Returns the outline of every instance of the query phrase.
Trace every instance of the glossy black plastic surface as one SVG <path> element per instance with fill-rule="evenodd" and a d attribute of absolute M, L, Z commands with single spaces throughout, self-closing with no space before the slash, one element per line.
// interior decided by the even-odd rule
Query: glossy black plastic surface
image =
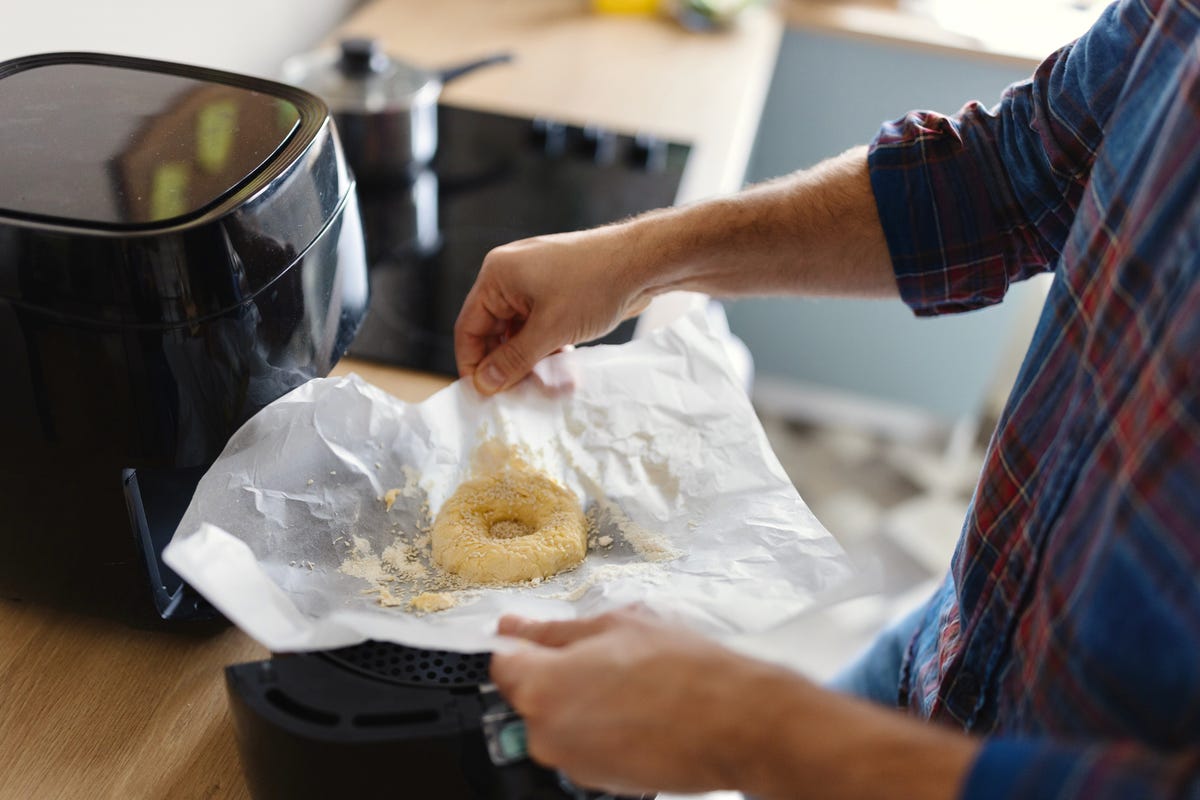
<path fill-rule="evenodd" d="M 313 377 L 326 375 L 358 329 L 369 299 L 362 233 L 354 187 L 328 114 L 321 102 L 291 87 L 190 67 L 108 56 L 59 54 L 0 64 L 0 85 L 39 67 L 68 64 L 109 76 L 131 70 L 146 71 L 149 85 L 173 85 L 176 78 L 200 93 L 224 87 L 260 95 L 253 103 L 263 112 L 277 97 L 300 114 L 291 132 L 275 131 L 275 150 L 252 166 L 273 142 L 265 133 L 256 152 L 226 174 L 230 185 L 180 217 L 121 226 L 84 218 L 49 221 L 28 208 L 0 210 L 0 442 L 0 596 L 41 601 L 108 616 L 144 620 L 160 615 L 186 617 L 203 611 L 158 558 L 183 513 L 198 480 L 237 428 L 263 406 Z M 168 138 L 154 153 L 169 161 L 185 146 Z M 9 172 L 13 154 L 0 149 L 0 183 Z M 188 125 L 175 120 L 165 129 L 186 140 Z M 21 109 L 0 108 L 0 124 L 21 114 Z M 61 169 L 70 171 L 73 152 L 63 152 Z M 2 146 L 20 150 L 20 140 L 5 138 Z M 171 117 L 179 109 L 168 103 L 160 112 Z"/>
<path fill-rule="evenodd" d="M 107 615 L 134 616 L 152 608 L 144 590 L 144 558 L 156 558 L 174 531 L 200 475 L 239 426 L 263 406 L 311 378 L 326 374 L 344 351 L 362 319 L 368 298 L 357 206 L 352 194 L 336 219 L 296 263 L 267 288 L 225 314 L 188 327 L 100 326 L 69 321 L 0 299 L 0 371 L 7 383 L 0 395 L 0 438 L 5 444 L 0 473 L 0 596 L 41 599 Z M 158 504 L 149 543 L 137 541 L 136 507 L 128 503 L 125 483 L 128 470 L 152 476 L 150 486 L 170 486 L 175 500 L 165 508 Z M 173 596 L 180 586 L 168 576 L 150 589 Z M 185 471 L 192 488 L 174 488 L 170 472 Z"/>
<path fill-rule="evenodd" d="M 0 63 L 0 126 L 9 130 L 0 143 L 19 152 L 27 146 L 12 122 L 30 114 L 28 107 L 2 105 L 24 99 L 24 92 L 3 92 L 6 81 L 23 82 L 30 73 L 69 68 L 100 78 L 120 76 L 119 86 L 127 86 L 129 73 L 148 72 L 170 85 L 190 86 L 193 92 L 211 91 L 224 98 L 235 97 L 256 112 L 260 123 L 273 106 L 290 117 L 293 109 L 299 114 L 291 133 L 256 132 L 239 167 L 223 174 L 231 184 L 223 188 L 213 182 L 193 199 L 171 201 L 184 213 L 153 221 L 103 221 L 98 201 L 79 201 L 80 217 L 46 215 L 45 201 L 10 196 L 0 207 L 0 298 L 74 321 L 106 325 L 179 326 L 231 311 L 269 284 L 301 256 L 341 208 L 353 185 L 325 106 L 314 97 L 293 87 L 216 71 L 138 59 L 90 54 L 51 54 Z M 211 125 L 220 114 L 198 107 L 184 111 L 171 106 L 160 110 L 173 120 L 167 124 L 146 120 L 145 130 L 182 135 L 193 126 Z M 103 170 L 98 160 L 111 158 L 99 148 L 85 158 L 78 151 L 61 152 L 60 175 L 46 179 L 57 186 L 74 173 Z M 176 163 L 173 155 L 195 143 L 189 138 L 182 144 L 155 146 L 128 156 L 145 162 L 149 175 Z M 17 182 L 22 160 L 0 149 L 0 184 Z M 277 146 L 256 169 L 242 175 L 275 142 Z M 44 170 L 54 168 L 48 153 L 42 160 Z M 91 164 L 85 169 L 71 161 L 79 157 Z"/>
<path fill-rule="evenodd" d="M 440 685 L 412 679 L 402 670 L 374 670 L 347 653 L 367 646 L 402 660 L 412 657 L 440 666 L 482 660 L 486 670 L 487 655 L 443 653 L 370 642 L 361 648 L 284 656 L 228 667 L 225 673 L 243 771 L 255 800 L 322 800 L 333 797 L 397 796 L 443 800 L 621 800 L 611 795 L 574 788 L 554 772 L 526 759 L 499 766 L 490 760 L 482 721 L 489 707 L 477 683 L 455 680 Z"/>
<path fill-rule="evenodd" d="M 48 62 L 14 70 L 0 79 L 0 151 L 7 154 L 0 183 L 0 213 L 71 225 L 83 224 L 119 228 L 176 224 L 215 205 L 265 164 L 288 140 L 298 127 L 300 112 L 291 100 L 247 88 L 180 75 L 114 65 Z"/>

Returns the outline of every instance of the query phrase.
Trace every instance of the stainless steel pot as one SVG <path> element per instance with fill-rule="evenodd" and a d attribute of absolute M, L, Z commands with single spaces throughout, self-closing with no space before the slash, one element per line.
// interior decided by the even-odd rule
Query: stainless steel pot
<path fill-rule="evenodd" d="M 333 113 L 345 153 L 360 183 L 367 185 L 408 181 L 432 160 L 437 150 L 437 104 L 444 84 L 481 67 L 511 61 L 511 53 L 500 53 L 441 70 L 426 70 L 390 57 L 374 39 L 356 38 L 342 41 L 336 50 L 311 53 L 291 59 L 284 64 L 284 79 L 321 97 Z"/>

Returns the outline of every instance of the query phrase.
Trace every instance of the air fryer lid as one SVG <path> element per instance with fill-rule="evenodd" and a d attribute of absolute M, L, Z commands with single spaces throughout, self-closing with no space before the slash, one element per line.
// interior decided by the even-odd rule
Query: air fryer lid
<path fill-rule="evenodd" d="M 55 63 L 15 73 L 0 81 L 0 150 L 8 163 L 0 190 L 0 213 L 64 224 L 126 228 L 186 219 L 214 205 L 252 176 L 295 133 L 301 113 L 291 101 L 237 86 L 200 80 L 194 77 L 106 65 Z"/>
<path fill-rule="evenodd" d="M 0 296 L 26 307 L 93 322 L 181 325 L 237 307 L 294 263 L 341 210 L 353 186 L 323 102 L 303 90 L 264 80 L 178 64 L 98 54 L 58 53 L 0 62 Z"/>

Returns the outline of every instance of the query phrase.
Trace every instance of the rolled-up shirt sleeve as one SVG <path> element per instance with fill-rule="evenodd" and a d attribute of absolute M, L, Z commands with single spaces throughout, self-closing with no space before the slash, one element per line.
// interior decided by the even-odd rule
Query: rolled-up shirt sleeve
<path fill-rule="evenodd" d="M 1001 301 L 1011 282 L 1054 268 L 1086 185 L 1108 119 L 1122 89 L 1128 69 L 1153 21 L 1151 12 L 1140 2 L 1122 2 L 1111 5 L 1087 34 L 1047 58 L 1029 80 L 1010 86 L 992 110 L 973 102 L 952 116 L 917 110 L 884 125 L 869 149 L 870 178 L 902 298 L 919 316 L 971 310 Z"/>

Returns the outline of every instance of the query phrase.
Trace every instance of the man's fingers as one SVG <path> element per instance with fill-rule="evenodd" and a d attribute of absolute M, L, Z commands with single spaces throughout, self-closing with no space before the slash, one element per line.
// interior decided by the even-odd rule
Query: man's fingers
<path fill-rule="evenodd" d="M 590 628 L 583 626 L 587 620 L 554 621 L 542 622 L 515 616 L 505 616 L 500 619 L 497 630 L 500 635 L 524 639 L 546 647 L 561 647 L 595 631 Z"/>
<path fill-rule="evenodd" d="M 490 662 L 490 677 L 492 681 L 505 697 L 515 704 L 514 696 L 517 692 L 517 688 L 528 675 L 531 664 L 531 656 L 537 655 L 530 652 L 530 648 L 508 652 L 496 652 L 492 654 Z M 536 662 L 536 656 L 532 660 Z"/>
<path fill-rule="evenodd" d="M 483 394 L 493 394 L 514 384 L 530 373 L 533 367 L 539 360 L 562 346 L 565 342 L 549 339 L 536 323 L 526 323 L 513 335 L 489 353 L 477 364 L 473 373 L 476 387 Z"/>
<path fill-rule="evenodd" d="M 472 375 L 478 365 L 488 354 L 491 342 L 504 335 L 510 326 L 511 318 L 493 313 L 472 292 L 464 303 L 454 327 L 454 343 L 457 369 L 461 377 Z"/>

